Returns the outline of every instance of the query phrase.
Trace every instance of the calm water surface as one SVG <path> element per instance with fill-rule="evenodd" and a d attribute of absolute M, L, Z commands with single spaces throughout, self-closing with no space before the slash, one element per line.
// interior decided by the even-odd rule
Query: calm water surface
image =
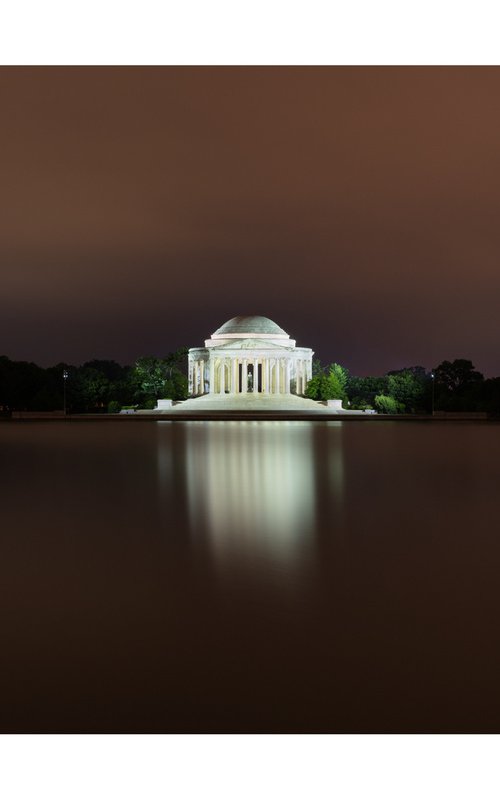
<path fill-rule="evenodd" d="M 471 424 L 296 422 L 62 422 L 0 424 L 0 632 L 0 731 L 147 732 L 500 732 L 500 504 L 498 470 L 500 426 Z"/>

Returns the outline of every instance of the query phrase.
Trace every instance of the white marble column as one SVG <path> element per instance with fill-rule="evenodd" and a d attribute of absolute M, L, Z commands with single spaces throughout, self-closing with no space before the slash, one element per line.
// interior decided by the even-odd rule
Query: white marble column
<path fill-rule="evenodd" d="M 223 395 L 224 391 L 224 361 L 221 357 L 221 359 L 219 359 L 219 371 L 218 369 L 219 376 L 218 393 Z"/>
<path fill-rule="evenodd" d="M 231 358 L 231 372 L 232 376 L 231 381 L 231 392 L 235 395 L 238 391 L 238 358 Z"/>
<path fill-rule="evenodd" d="M 254 357 L 253 362 L 253 385 L 252 389 L 254 394 L 258 392 L 258 359 Z"/>
<path fill-rule="evenodd" d="M 215 391 L 215 361 L 213 357 L 211 357 L 210 360 L 210 385 L 209 389 L 210 393 L 214 393 Z"/>
<path fill-rule="evenodd" d="M 290 361 L 287 357 L 285 364 L 285 393 L 289 394 L 290 392 Z"/>
<path fill-rule="evenodd" d="M 191 358 L 189 356 L 188 367 L 188 393 L 190 397 L 193 393 L 193 367 Z"/>
<path fill-rule="evenodd" d="M 248 363 L 246 358 L 244 358 L 243 361 L 243 368 L 242 373 L 243 371 L 242 380 L 242 391 L 243 393 L 247 393 L 248 387 Z"/>
<path fill-rule="evenodd" d="M 204 394 L 205 392 L 205 361 L 201 359 L 200 366 L 200 394 Z"/>

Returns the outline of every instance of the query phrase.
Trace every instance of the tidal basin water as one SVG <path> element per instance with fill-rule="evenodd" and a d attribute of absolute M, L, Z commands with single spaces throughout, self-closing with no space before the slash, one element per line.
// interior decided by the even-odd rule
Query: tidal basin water
<path fill-rule="evenodd" d="M 0 423 L 0 631 L 0 731 L 7 732 L 500 732 L 500 505 L 499 480 L 500 426 L 469 423 L 215 422 L 59 422 Z"/>

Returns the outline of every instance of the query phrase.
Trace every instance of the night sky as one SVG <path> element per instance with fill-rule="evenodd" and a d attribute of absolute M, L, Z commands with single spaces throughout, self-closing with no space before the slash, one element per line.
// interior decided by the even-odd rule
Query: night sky
<path fill-rule="evenodd" d="M 181 346 L 198 346 L 230 316 L 255 313 L 271 317 L 303 346 L 312 347 L 323 361 L 338 361 L 357 374 L 373 374 L 417 364 L 431 368 L 444 359 L 469 358 L 487 375 L 500 375 L 498 339 L 500 288 L 500 68 L 93 68 L 0 68 L 0 255 L 1 275 L 0 354 L 46 366 L 62 361 L 78 364 L 93 358 L 112 358 L 127 364 L 140 355 L 163 355 Z"/>

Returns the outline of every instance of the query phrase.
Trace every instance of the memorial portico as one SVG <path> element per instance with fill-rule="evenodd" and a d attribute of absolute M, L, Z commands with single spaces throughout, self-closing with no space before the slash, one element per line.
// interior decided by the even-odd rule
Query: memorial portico
<path fill-rule="evenodd" d="M 207 394 L 216 395 L 236 395 L 252 393 L 256 397 L 266 395 L 304 395 L 308 381 L 312 376 L 312 349 L 298 347 L 285 331 L 268 318 L 260 316 L 239 316 L 228 321 L 215 332 L 202 348 L 189 349 L 189 394 L 194 397 Z"/>

